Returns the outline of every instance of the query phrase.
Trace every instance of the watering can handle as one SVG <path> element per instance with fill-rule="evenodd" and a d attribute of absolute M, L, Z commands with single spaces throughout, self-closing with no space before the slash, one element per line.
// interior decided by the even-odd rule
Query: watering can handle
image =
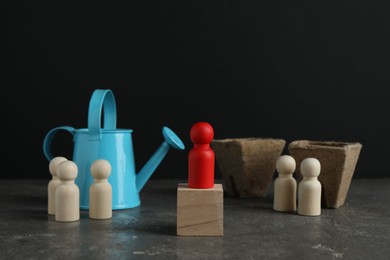
<path fill-rule="evenodd" d="M 96 89 L 93 93 L 89 104 L 88 121 L 89 136 L 89 140 L 94 141 L 98 141 L 102 139 L 101 132 L 101 123 L 102 109 L 104 113 L 104 129 L 116 129 L 116 105 L 114 96 L 112 91 L 108 89 L 104 90 L 105 89 Z"/>
<path fill-rule="evenodd" d="M 75 133 L 75 129 L 73 127 L 67 126 L 60 126 L 62 127 L 58 127 L 54 128 L 47 133 L 44 139 L 43 146 L 43 150 L 44 154 L 48 161 L 49 161 L 54 158 L 50 150 L 52 141 L 54 137 L 59 130 L 64 130 L 70 132 L 73 137 Z"/>

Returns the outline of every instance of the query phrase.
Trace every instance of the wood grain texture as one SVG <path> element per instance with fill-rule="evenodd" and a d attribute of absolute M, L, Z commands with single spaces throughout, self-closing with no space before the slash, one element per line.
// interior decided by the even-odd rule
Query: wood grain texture
<path fill-rule="evenodd" d="M 223 189 L 222 184 L 215 184 L 213 188 L 207 189 L 198 189 L 188 188 L 188 183 L 182 183 L 178 185 L 177 194 L 177 236 L 223 236 Z"/>

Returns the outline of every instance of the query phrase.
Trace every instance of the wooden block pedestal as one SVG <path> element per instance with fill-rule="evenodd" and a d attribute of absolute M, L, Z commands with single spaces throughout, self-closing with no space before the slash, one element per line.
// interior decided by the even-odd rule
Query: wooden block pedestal
<path fill-rule="evenodd" d="M 198 189 L 188 188 L 188 183 L 182 183 L 178 185 L 177 194 L 177 236 L 223 236 L 223 189 L 222 184 L 215 184 L 213 188 L 207 189 Z"/>

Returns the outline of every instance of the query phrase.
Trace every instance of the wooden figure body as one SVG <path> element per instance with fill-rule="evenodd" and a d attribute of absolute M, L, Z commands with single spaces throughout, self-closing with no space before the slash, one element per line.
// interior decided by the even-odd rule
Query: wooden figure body
<path fill-rule="evenodd" d="M 273 209 L 277 211 L 286 212 L 291 212 L 296 211 L 296 201 L 297 183 L 295 179 L 293 178 L 293 174 L 296 168 L 296 163 L 293 157 L 288 155 L 282 155 L 277 161 L 276 165 L 276 169 L 279 174 L 274 183 L 274 200 Z"/>
<path fill-rule="evenodd" d="M 49 164 L 49 171 L 53 178 L 49 181 L 48 186 L 48 214 L 51 215 L 55 215 L 56 206 L 55 199 L 55 191 L 58 186 L 60 183 L 60 181 L 57 176 L 57 168 L 60 163 L 68 160 L 64 157 L 59 156 L 52 159 Z"/>
<path fill-rule="evenodd" d="M 201 189 L 212 188 L 214 187 L 214 174 L 215 156 L 214 151 L 210 148 L 210 144 L 213 139 L 214 135 L 214 131 L 212 127 L 209 123 L 203 122 L 198 122 L 191 127 L 190 134 L 191 140 L 194 144 L 194 147 L 190 150 L 188 158 L 188 187 L 193 188 Z"/>
<path fill-rule="evenodd" d="M 58 166 L 57 171 L 57 175 L 60 181 L 60 184 L 57 188 L 55 194 L 56 203 L 56 207 L 55 220 L 61 222 L 70 222 L 79 220 L 80 216 L 80 201 L 79 189 L 74 181 L 77 176 L 78 170 L 77 165 L 72 161 L 62 161 Z"/>
<path fill-rule="evenodd" d="M 319 175 L 321 170 L 321 166 L 319 161 L 315 158 L 305 158 L 301 163 L 300 170 L 303 177 L 299 184 L 298 191 L 298 214 L 302 215 L 311 216 L 319 216 L 321 213 L 321 192 L 322 188 L 321 184 L 317 179 Z"/>
<path fill-rule="evenodd" d="M 94 183 L 90 186 L 89 195 L 90 202 L 89 217 L 92 219 L 108 219 L 112 217 L 112 185 L 107 181 L 111 173 L 111 167 L 110 163 L 106 160 L 101 159 L 95 161 L 91 166 L 91 173 L 94 179 Z"/>

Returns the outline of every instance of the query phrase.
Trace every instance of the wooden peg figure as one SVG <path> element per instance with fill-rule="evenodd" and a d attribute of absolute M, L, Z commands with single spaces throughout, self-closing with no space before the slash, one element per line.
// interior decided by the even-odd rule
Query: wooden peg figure
<path fill-rule="evenodd" d="M 206 122 L 198 122 L 193 125 L 190 130 L 190 136 L 194 146 L 190 151 L 188 157 L 188 183 L 179 183 L 177 191 L 177 236 L 223 236 L 223 221 L 224 217 L 223 208 L 223 189 L 222 184 L 214 184 L 214 162 L 215 158 L 214 151 L 210 148 L 210 144 L 214 136 L 214 131 L 211 125 Z"/>
<path fill-rule="evenodd" d="M 91 167 L 91 173 L 94 179 L 94 182 L 91 186 L 89 192 L 90 205 L 89 212 L 89 217 L 92 219 L 108 219 L 112 217 L 112 185 L 107 181 L 111 173 L 111 166 L 108 161 L 103 159 L 95 160 Z"/>
<path fill-rule="evenodd" d="M 194 143 L 194 147 L 190 150 L 188 160 L 188 187 L 201 189 L 212 188 L 214 187 L 214 172 L 215 156 L 214 151 L 210 148 L 210 144 L 214 136 L 214 132 L 213 128 L 209 123 L 205 122 L 198 122 L 193 125 L 190 131 L 190 135 L 191 141 Z"/>
<path fill-rule="evenodd" d="M 57 175 L 60 181 L 60 183 L 55 192 L 56 206 L 55 220 L 61 222 L 70 222 L 79 220 L 80 216 L 80 195 L 78 186 L 76 185 L 74 181 L 77 177 L 78 171 L 77 165 L 72 161 L 64 161 L 59 164 L 57 170 Z"/>
<path fill-rule="evenodd" d="M 321 168 L 320 162 L 315 158 L 305 158 L 301 163 L 300 170 L 303 177 L 299 184 L 298 191 L 298 214 L 302 215 L 311 216 L 317 216 L 321 214 L 321 192 L 322 188 L 321 184 L 318 180 Z"/>
<path fill-rule="evenodd" d="M 280 156 L 276 163 L 276 169 L 279 174 L 278 175 L 274 182 L 274 202 L 273 209 L 276 211 L 287 212 L 291 212 L 296 211 L 296 201 L 297 183 L 295 179 L 293 178 L 293 174 L 296 168 L 296 164 L 295 160 L 292 156 L 288 155 Z"/>
<path fill-rule="evenodd" d="M 60 181 L 57 176 L 57 168 L 60 163 L 67 160 L 65 157 L 59 156 L 52 159 L 49 164 L 49 171 L 53 178 L 49 181 L 48 186 L 48 214 L 51 215 L 55 215 L 55 209 L 56 211 L 55 202 L 55 191 L 58 186 L 60 183 Z"/>

